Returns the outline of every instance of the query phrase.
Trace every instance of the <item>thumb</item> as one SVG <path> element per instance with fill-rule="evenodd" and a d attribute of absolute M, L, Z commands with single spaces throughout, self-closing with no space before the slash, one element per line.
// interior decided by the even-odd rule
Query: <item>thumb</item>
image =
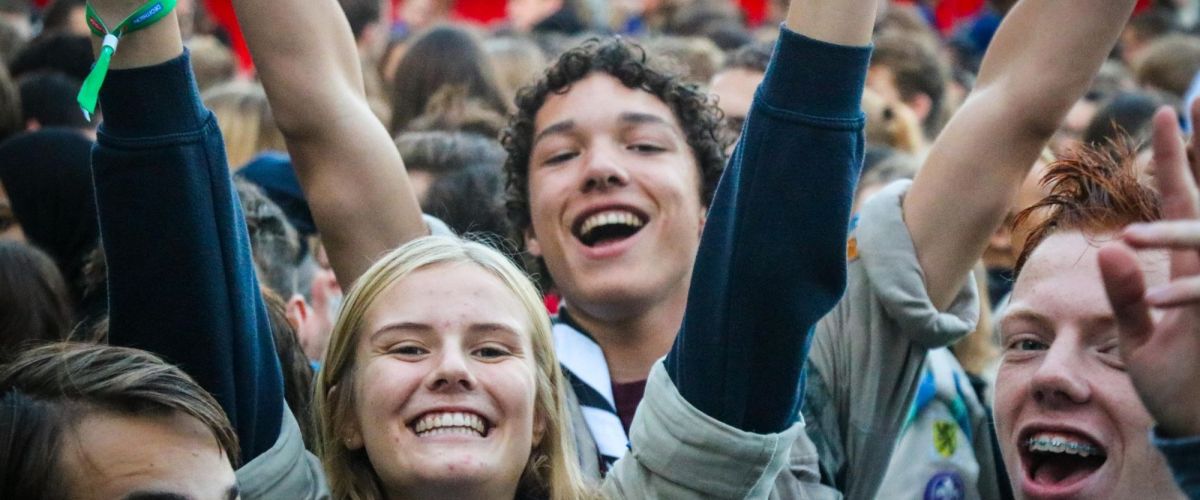
<path fill-rule="evenodd" d="M 1131 248 L 1120 242 L 1107 244 L 1099 253 L 1099 265 L 1106 292 L 1119 327 L 1121 348 L 1123 356 L 1143 345 L 1153 330 L 1153 323 L 1150 313 L 1150 309 L 1144 299 L 1146 289 L 1143 275 L 1135 254 Z"/>

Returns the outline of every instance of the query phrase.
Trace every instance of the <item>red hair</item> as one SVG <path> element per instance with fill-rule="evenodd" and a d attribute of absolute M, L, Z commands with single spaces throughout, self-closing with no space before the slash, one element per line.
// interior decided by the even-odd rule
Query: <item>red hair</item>
<path fill-rule="evenodd" d="M 1057 231 L 1076 230 L 1088 233 L 1101 233 L 1118 231 L 1132 223 L 1151 222 L 1161 218 L 1160 198 L 1157 192 L 1139 182 L 1136 170 L 1136 152 L 1128 140 L 1121 139 L 1104 146 L 1078 148 L 1051 164 L 1041 182 L 1051 192 L 1044 199 L 1019 213 L 1014 222 L 1014 235 L 1025 234 L 1025 241 L 1015 267 L 1015 274 L 1019 274 L 1025 263 L 1036 247 L 1049 236 Z"/>

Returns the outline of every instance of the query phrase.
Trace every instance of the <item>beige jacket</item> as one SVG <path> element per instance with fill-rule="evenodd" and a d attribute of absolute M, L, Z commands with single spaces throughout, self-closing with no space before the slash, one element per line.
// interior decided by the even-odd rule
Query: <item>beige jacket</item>
<path fill-rule="evenodd" d="M 264 499 L 321 500 L 331 498 L 320 461 L 305 448 L 298 424 L 290 409 L 285 404 L 279 438 L 271 448 L 237 470 L 236 475 L 242 500 Z"/>
<path fill-rule="evenodd" d="M 793 443 L 805 439 L 802 422 L 778 434 L 756 434 L 737 429 L 710 417 L 691 405 L 680 395 L 661 362 L 655 364 L 648 380 L 644 399 L 639 407 L 630 431 L 631 447 L 624 457 L 617 461 L 604 480 L 603 489 L 609 498 L 650 499 L 685 499 L 698 498 L 727 499 L 768 498 L 779 475 L 787 466 Z"/>
<path fill-rule="evenodd" d="M 946 312 L 938 312 L 928 296 L 912 239 L 902 217 L 902 199 L 912 182 L 898 180 L 864 203 L 848 244 L 848 289 L 839 304 L 818 323 L 809 357 L 809 366 L 803 414 L 807 423 L 807 432 L 820 454 L 822 472 L 849 499 L 871 498 L 877 493 L 913 399 L 928 350 L 949 345 L 974 330 L 979 314 L 979 301 L 973 276 L 969 272 L 963 286 Z M 883 499 L 887 492 L 878 492 Z"/>

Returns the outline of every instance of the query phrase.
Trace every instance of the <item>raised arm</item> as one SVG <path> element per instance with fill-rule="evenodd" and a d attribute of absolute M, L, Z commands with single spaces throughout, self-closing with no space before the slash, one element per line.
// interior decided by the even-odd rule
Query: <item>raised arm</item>
<path fill-rule="evenodd" d="M 904 217 L 913 239 L 930 298 L 939 309 L 949 305 L 986 247 L 988 238 L 1003 220 L 1016 191 L 1040 152 L 1073 104 L 1081 97 L 1112 48 L 1132 10 L 1135 0 L 1020 0 L 1005 17 L 985 57 L 976 86 L 933 145 L 904 202 Z"/>
<path fill-rule="evenodd" d="M 846 244 L 851 202 L 862 159 L 863 147 L 861 101 L 876 0 L 793 0 L 787 24 L 751 109 L 742 138 L 725 172 L 709 212 L 696 262 L 683 326 L 665 366 L 681 395 L 696 408 L 727 424 L 754 433 L 779 433 L 796 422 L 802 390 L 801 374 L 813 325 L 839 301 L 846 284 Z"/>
<path fill-rule="evenodd" d="M 180 366 L 219 401 L 237 430 L 245 463 L 272 447 L 279 435 L 283 413 L 282 378 L 254 271 L 246 229 L 230 180 L 219 133 L 212 115 L 202 107 L 180 40 L 177 22 L 173 14 L 150 27 L 122 36 L 105 84 L 99 96 L 104 115 L 92 159 L 102 240 L 107 259 L 110 315 L 109 343 L 149 350 Z M 142 5 L 136 0 L 91 0 L 96 11 L 110 27 Z"/>
<path fill-rule="evenodd" d="M 285 137 L 292 160 L 319 229 L 332 266 L 341 284 L 347 288 L 377 257 L 411 239 L 428 234 L 398 151 L 387 131 L 371 111 L 365 97 L 359 60 L 350 27 L 336 0 L 234 0 L 234 6 L 270 102 L 275 119 Z"/>

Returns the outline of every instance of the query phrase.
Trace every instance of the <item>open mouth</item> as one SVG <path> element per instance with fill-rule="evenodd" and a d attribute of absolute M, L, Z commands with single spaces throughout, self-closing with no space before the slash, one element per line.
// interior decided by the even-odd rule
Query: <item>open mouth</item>
<path fill-rule="evenodd" d="M 409 426 L 418 437 L 431 437 L 445 435 L 460 435 L 480 437 L 487 437 L 493 425 L 480 415 L 467 412 L 430 412 L 420 416 L 409 423 Z"/>
<path fill-rule="evenodd" d="M 625 209 L 613 209 L 593 213 L 579 218 L 574 224 L 573 233 L 582 244 L 588 247 L 596 247 L 621 241 L 633 236 L 647 224 L 647 216 Z"/>
<path fill-rule="evenodd" d="M 1053 432 L 1036 432 L 1021 440 L 1021 457 L 1027 479 L 1037 485 L 1051 487 L 1063 487 L 1075 484 L 1090 476 L 1102 467 L 1108 457 L 1103 447 L 1089 438 L 1075 433 Z"/>

